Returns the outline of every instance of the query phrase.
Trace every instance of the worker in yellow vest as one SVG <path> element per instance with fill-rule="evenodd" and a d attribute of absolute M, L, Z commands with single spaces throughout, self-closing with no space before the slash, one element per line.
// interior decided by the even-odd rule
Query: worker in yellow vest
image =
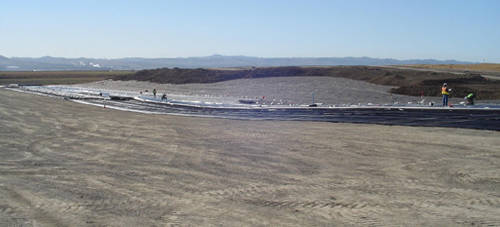
<path fill-rule="evenodd" d="M 451 89 L 447 87 L 447 83 L 444 83 L 442 87 L 442 91 L 441 92 L 443 96 L 442 102 L 443 100 L 443 106 L 448 106 L 448 102 L 449 92 L 451 92 Z"/>

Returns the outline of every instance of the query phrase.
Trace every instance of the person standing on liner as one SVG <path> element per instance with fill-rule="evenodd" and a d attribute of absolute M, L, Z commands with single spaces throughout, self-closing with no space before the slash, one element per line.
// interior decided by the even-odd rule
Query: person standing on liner
<path fill-rule="evenodd" d="M 156 89 L 152 89 L 154 90 L 152 91 L 154 96 L 155 99 L 156 97 L 156 93 L 157 93 Z"/>
<path fill-rule="evenodd" d="M 442 87 L 442 91 L 441 92 L 443 96 L 442 100 L 443 102 L 443 106 L 448 106 L 448 104 L 449 92 L 452 90 L 447 87 L 447 83 L 444 83 Z"/>

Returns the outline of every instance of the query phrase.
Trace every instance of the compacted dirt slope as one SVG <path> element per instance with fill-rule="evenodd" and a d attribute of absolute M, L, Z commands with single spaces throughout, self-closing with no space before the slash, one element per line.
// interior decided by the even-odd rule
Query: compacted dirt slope
<path fill-rule="evenodd" d="M 112 110 L 78 104 L 65 100 L 0 90 L 0 226 L 167 226 L 171 225 L 190 226 L 208 225 L 225 226 L 314 226 L 337 225 L 401 226 L 500 225 L 500 132 L 456 129 L 276 121 L 244 121 L 142 114 Z"/>

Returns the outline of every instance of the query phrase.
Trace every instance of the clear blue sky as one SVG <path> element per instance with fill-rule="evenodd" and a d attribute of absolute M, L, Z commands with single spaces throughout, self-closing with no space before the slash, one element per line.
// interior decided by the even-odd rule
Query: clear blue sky
<path fill-rule="evenodd" d="M 405 0 L 394 1 L 384 0 L 321 1 L 269 0 L 231 0 L 226 1 L 210 0 L 192 1 L 188 0 L 170 1 L 120 1 L 108 0 L 96 1 L 46 0 L 42 1 L 2 0 L 0 4 L 0 55 L 36 57 L 42 56 L 115 58 L 124 57 L 173 57 L 206 56 L 214 54 L 271 57 L 327 57 L 362 56 L 403 59 L 428 58 L 475 61 L 500 62 L 500 0 Z"/>

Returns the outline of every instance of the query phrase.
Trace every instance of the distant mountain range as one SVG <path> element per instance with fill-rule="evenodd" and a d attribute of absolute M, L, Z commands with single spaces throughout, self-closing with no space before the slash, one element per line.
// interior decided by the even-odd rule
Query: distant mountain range
<path fill-rule="evenodd" d="M 363 57 L 301 57 L 279 58 L 267 58 L 243 56 L 229 56 L 215 55 L 203 57 L 171 58 L 129 58 L 107 59 L 83 58 L 64 58 L 47 56 L 38 58 L 16 57 L 8 58 L 0 55 L 0 71 L 31 71 L 36 70 L 40 71 L 59 70 L 138 70 L 169 67 L 190 68 L 240 67 L 248 67 L 253 66 L 258 67 L 281 66 L 310 66 L 314 65 L 319 66 L 350 65 L 373 65 L 371 66 L 384 65 L 419 64 L 469 64 L 473 62 L 464 62 L 453 60 L 444 60 L 424 59 L 404 60 Z"/>

